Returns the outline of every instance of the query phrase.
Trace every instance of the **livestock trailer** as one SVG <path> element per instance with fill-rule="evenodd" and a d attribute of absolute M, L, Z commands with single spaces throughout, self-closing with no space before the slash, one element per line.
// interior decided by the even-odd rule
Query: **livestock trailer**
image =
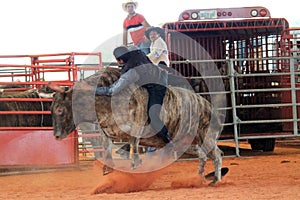
<path fill-rule="evenodd" d="M 236 152 L 239 156 L 238 140 L 248 140 L 254 150 L 274 151 L 275 138 L 299 136 L 298 128 L 299 124 L 299 68 L 299 59 L 300 45 L 299 34 L 300 28 L 289 28 L 289 22 L 284 18 L 272 18 L 269 10 L 264 7 L 241 7 L 236 8 L 192 9 L 183 11 L 179 16 L 178 21 L 162 24 L 166 34 L 165 39 L 167 43 L 172 67 L 181 75 L 187 78 L 196 92 L 210 100 L 213 95 L 220 94 L 226 96 L 224 106 L 219 107 L 226 115 L 224 122 L 224 129 L 219 139 L 234 139 L 236 143 Z M 221 77 L 223 83 L 222 87 L 216 85 Z M 218 69 L 218 74 L 212 69 L 214 68 Z"/>
<path fill-rule="evenodd" d="M 76 130 L 65 139 L 61 141 L 56 141 L 53 134 L 52 119 L 50 109 L 52 97 L 43 95 L 38 95 L 35 91 L 44 93 L 52 93 L 47 86 L 49 81 L 66 88 L 73 86 L 74 82 L 78 80 L 81 74 L 87 71 L 98 71 L 102 66 L 101 53 L 73 53 L 48 54 L 30 55 L 4 55 L 0 56 L 0 159 L 0 172 L 6 174 L 15 171 L 38 169 L 50 169 L 78 167 L 78 134 Z M 87 64 L 87 59 L 91 60 L 92 64 Z"/>

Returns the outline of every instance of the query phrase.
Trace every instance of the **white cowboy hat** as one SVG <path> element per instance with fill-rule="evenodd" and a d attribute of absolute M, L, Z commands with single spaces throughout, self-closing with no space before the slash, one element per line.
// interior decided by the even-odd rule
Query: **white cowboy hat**
<path fill-rule="evenodd" d="M 126 0 L 124 1 L 126 2 L 122 3 L 122 7 L 124 11 L 127 11 L 126 6 L 128 3 L 131 3 L 135 5 L 135 8 L 139 7 L 138 6 L 138 2 L 131 0 Z"/>

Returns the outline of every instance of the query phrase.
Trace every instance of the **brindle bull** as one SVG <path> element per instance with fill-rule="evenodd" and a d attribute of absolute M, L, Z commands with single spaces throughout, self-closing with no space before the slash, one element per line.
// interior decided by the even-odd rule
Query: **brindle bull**
<path fill-rule="evenodd" d="M 11 101 L 0 101 L 0 111 L 49 111 L 50 109 L 51 102 L 47 101 L 43 101 L 41 98 L 43 98 L 39 92 L 35 90 L 27 90 L 29 91 L 10 93 L 12 92 L 0 94 L 0 98 L 11 98 Z M 0 114 L 0 127 L 31 127 L 48 126 L 52 126 L 51 114 L 26 114 L 28 115 L 20 114 Z M 13 99 L 21 99 L 19 98 L 41 99 L 40 101 L 16 101 Z"/>
<path fill-rule="evenodd" d="M 95 96 L 93 91 L 86 91 L 81 89 L 80 82 L 72 88 L 66 91 L 56 86 L 49 84 L 51 88 L 56 90 L 51 108 L 54 131 L 54 136 L 58 139 L 62 139 L 72 132 L 80 122 L 95 122 L 96 117 L 100 127 L 109 138 L 116 139 L 125 139 L 134 140 L 133 145 L 139 145 L 150 146 L 160 148 L 165 146 L 164 142 L 155 135 L 146 136 L 152 132 L 148 125 L 144 126 L 147 119 L 146 109 L 147 99 L 147 91 L 141 88 L 136 88 L 133 86 L 111 97 L 105 96 Z M 176 151 L 180 151 L 179 148 L 185 145 L 185 141 L 190 141 L 197 146 L 194 152 L 200 159 L 198 174 L 204 174 L 204 169 L 207 158 L 212 159 L 215 170 L 215 175 L 213 183 L 221 180 L 221 175 L 222 159 L 221 152 L 216 144 L 216 140 L 222 129 L 220 119 L 209 102 L 199 95 L 187 89 L 176 87 L 168 87 L 166 95 L 162 106 L 161 117 L 170 132 Z M 120 75 L 120 70 L 108 67 L 83 80 L 91 85 L 106 86 L 110 85 L 118 79 Z M 135 168 L 140 163 L 139 154 L 134 154 L 132 162 Z"/>

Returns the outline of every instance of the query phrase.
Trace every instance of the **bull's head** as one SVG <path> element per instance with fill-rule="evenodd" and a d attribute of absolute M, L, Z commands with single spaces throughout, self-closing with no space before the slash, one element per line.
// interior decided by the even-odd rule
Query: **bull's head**
<path fill-rule="evenodd" d="M 73 131 L 74 131 L 76 127 L 73 120 L 72 105 L 72 89 L 67 91 L 49 82 L 48 86 L 52 89 L 56 91 L 55 96 L 54 94 L 53 101 L 51 107 L 52 120 L 55 138 L 58 140 L 64 139 L 69 134 Z"/>

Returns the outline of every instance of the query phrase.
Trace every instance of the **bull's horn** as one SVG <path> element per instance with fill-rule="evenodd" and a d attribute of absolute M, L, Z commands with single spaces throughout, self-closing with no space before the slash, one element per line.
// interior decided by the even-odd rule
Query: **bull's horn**
<path fill-rule="evenodd" d="M 64 89 L 55 84 L 51 82 L 49 82 L 48 85 L 48 87 L 55 91 L 60 93 L 64 93 L 66 91 Z"/>
<path fill-rule="evenodd" d="M 53 98 L 53 97 L 55 93 L 46 93 L 40 92 L 38 93 L 41 98 Z"/>

